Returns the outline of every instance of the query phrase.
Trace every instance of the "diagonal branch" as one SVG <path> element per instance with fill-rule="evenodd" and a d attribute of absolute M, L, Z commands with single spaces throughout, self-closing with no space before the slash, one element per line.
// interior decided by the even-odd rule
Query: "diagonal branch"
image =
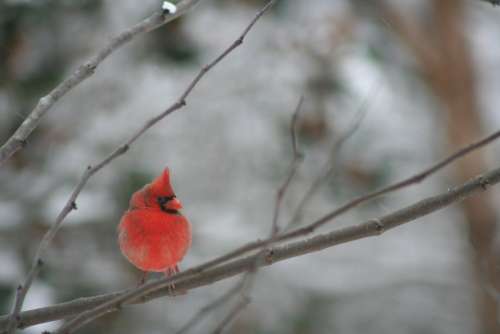
<path fill-rule="evenodd" d="M 26 295 L 43 264 L 43 258 L 45 253 L 64 220 L 70 212 L 77 209 L 76 200 L 83 188 L 91 177 L 118 157 L 126 153 L 135 142 L 149 129 L 170 114 L 186 105 L 186 100 L 198 83 L 212 68 L 218 64 L 235 49 L 242 44 L 244 39 L 256 22 L 275 1 L 273 0 L 260 11 L 257 14 L 247 26 L 242 34 L 227 48 L 211 62 L 204 66 L 181 94 L 177 101 L 161 113 L 150 119 L 139 129 L 122 145 L 101 161 L 94 166 L 88 166 L 80 180 L 54 223 L 44 236 L 40 244 L 34 259 L 33 264 L 23 284 L 18 286 L 15 301 L 13 306 L 9 323 L 7 327 L 6 332 L 10 334 L 17 328 L 20 321 L 19 314 L 25 299 Z M 192 0 L 188 3 L 195 3 Z"/>
<path fill-rule="evenodd" d="M 218 334 L 222 333 L 226 326 L 235 319 L 240 312 L 250 303 L 250 299 L 246 296 L 243 296 L 240 300 L 232 309 L 226 316 L 212 333 L 213 334 Z"/>
<path fill-rule="evenodd" d="M 224 304 L 235 295 L 239 293 L 244 284 L 244 280 L 240 280 L 237 284 L 227 291 L 221 296 L 199 310 L 183 327 L 176 332 L 176 334 L 182 334 L 186 333 L 194 326 L 201 321 L 201 320 L 205 315 Z"/>
<path fill-rule="evenodd" d="M 318 228 L 351 209 L 356 207 L 361 204 L 374 198 L 420 182 L 461 157 L 492 142 L 500 136 L 500 130 L 491 135 L 467 146 L 461 149 L 439 162 L 419 173 L 413 176 L 388 186 L 379 190 L 359 197 L 342 206 L 312 223 L 302 228 L 297 229 L 281 235 L 277 235 L 264 240 L 258 240 L 248 244 L 213 260 L 170 277 L 146 284 L 134 290 L 132 290 L 89 311 L 84 312 L 63 326 L 57 333 L 59 334 L 68 332 L 74 324 L 81 325 L 103 315 L 111 310 L 115 310 L 120 308 L 126 303 L 139 297 L 145 296 L 155 291 L 178 283 L 180 279 L 189 277 L 201 273 L 209 268 L 214 267 L 234 258 L 244 255 L 249 251 L 271 246 L 273 243 L 307 235 L 313 232 Z M 266 252 L 259 252 L 255 257 L 255 261 L 258 261 L 260 256 Z M 488 183 L 481 183 L 482 188 L 486 186 Z M 268 6 L 275 2 L 271 1 Z"/>
<path fill-rule="evenodd" d="M 323 167 L 320 173 L 315 178 L 307 190 L 303 195 L 296 208 L 290 220 L 284 229 L 287 231 L 298 226 L 301 222 L 304 209 L 324 183 L 325 179 L 332 177 L 337 171 L 340 160 L 339 156 L 343 146 L 359 128 L 366 114 L 368 100 L 365 100 L 349 127 L 337 138 L 335 140 L 330 151 L 330 156 Z"/>
<path fill-rule="evenodd" d="M 285 194 L 291 182 L 296 174 L 298 168 L 303 159 L 303 154 L 298 150 L 297 127 L 297 123 L 299 114 L 302 109 L 302 107 L 304 100 L 303 96 L 301 96 L 295 110 L 291 121 L 290 128 L 291 140 L 292 142 L 293 158 L 289 168 L 289 171 L 285 180 L 277 192 L 274 211 L 271 231 L 270 236 L 271 238 L 277 235 L 279 231 L 279 218 L 281 209 L 281 205 Z"/>
<path fill-rule="evenodd" d="M 271 229 L 269 235 L 269 241 L 260 248 L 260 253 L 265 254 L 266 248 L 270 246 L 279 232 L 279 220 L 282 202 L 291 183 L 296 174 L 298 168 L 303 159 L 303 155 L 298 151 L 297 124 L 298 118 L 303 105 L 304 100 L 303 96 L 301 96 L 294 111 L 290 125 L 290 134 L 292 147 L 293 157 L 289 167 L 289 170 L 283 183 L 278 189 L 276 194 L 275 205 L 273 216 Z M 251 301 L 249 294 L 252 289 L 258 270 L 262 265 L 263 257 L 257 255 L 254 265 L 246 272 L 239 290 L 240 296 L 238 303 L 234 306 L 212 333 L 214 334 L 221 333 L 229 323 L 231 323 L 239 314 Z"/>
<path fill-rule="evenodd" d="M 233 307 L 229 313 L 216 328 L 212 333 L 220 333 L 251 301 L 249 294 L 255 278 L 259 264 L 255 263 L 253 267 L 248 271 L 238 284 L 229 290 L 219 298 L 204 307 L 184 326 L 176 334 L 185 333 L 203 319 L 207 313 L 229 301 L 234 295 L 239 294 L 239 302 Z M 277 235 L 279 231 L 279 219 L 281 208 L 281 204 L 289 186 L 295 175 L 303 156 L 298 150 L 297 127 L 298 117 L 305 99 L 301 96 L 294 111 L 290 124 L 290 133 L 293 156 L 287 175 L 284 182 L 278 189 L 276 194 L 275 205 L 269 239 L 271 239 Z M 261 251 L 265 251 L 266 245 L 261 247 Z"/>
<path fill-rule="evenodd" d="M 183 15 L 189 10 L 201 1 L 199 0 L 182 0 L 177 6 L 177 11 L 171 15 L 164 15 L 160 9 L 136 25 L 122 32 L 110 40 L 109 43 L 86 62 L 78 67 L 71 75 L 57 86 L 48 94 L 40 99 L 38 103 L 28 116 L 14 133 L 0 148 L 0 167 L 14 154 L 25 146 L 30 135 L 38 126 L 40 122 L 47 112 L 64 96 L 70 91 L 88 78 L 93 75 L 98 66 L 115 51 L 139 35 L 152 31 L 169 22 Z"/>
<path fill-rule="evenodd" d="M 246 27 L 241 35 L 227 48 L 211 62 L 204 66 L 188 86 L 186 90 L 182 93 L 178 101 L 165 111 L 156 117 L 148 121 L 145 126 L 138 131 L 132 137 L 125 145 L 119 148 L 112 155 L 103 161 L 100 165 L 100 169 L 113 160 L 113 159 L 127 151 L 131 143 L 138 139 L 140 136 L 159 121 L 174 111 L 181 108 L 186 105 L 186 99 L 200 81 L 212 68 L 218 64 L 235 49 L 243 43 L 244 39 L 259 19 L 274 5 L 277 0 L 271 0 L 260 10 L 257 13 Z M 110 310 L 103 310 L 101 314 L 101 309 L 97 308 L 95 309 L 80 315 L 63 325 L 56 333 L 71 333 L 87 323 L 90 322 L 108 312 Z M 121 301 L 116 304 L 120 305 Z"/>
<path fill-rule="evenodd" d="M 353 208 L 365 202 L 377 197 L 387 194 L 414 184 L 418 184 L 430 176 L 453 162 L 482 147 L 494 141 L 500 137 L 500 130 L 488 136 L 457 151 L 451 155 L 425 170 L 401 181 L 376 191 L 359 197 L 331 212 L 303 229 L 300 229 L 294 232 L 295 234 L 300 233 L 300 230 L 307 231 L 316 229 Z"/>
<path fill-rule="evenodd" d="M 110 312 L 118 306 L 143 303 L 150 300 L 173 294 L 177 291 L 183 291 L 209 285 L 222 280 L 249 271 L 255 264 L 260 255 L 264 261 L 258 261 L 261 266 L 268 266 L 287 259 L 315 252 L 341 244 L 373 236 L 377 236 L 399 226 L 423 217 L 486 190 L 491 186 L 500 183 L 500 167 L 485 174 L 480 175 L 465 183 L 440 194 L 426 198 L 411 205 L 378 218 L 354 225 L 336 229 L 328 233 L 321 234 L 311 238 L 289 243 L 282 246 L 267 250 L 264 254 L 257 254 L 234 260 L 196 275 L 180 277 L 182 273 L 171 277 L 148 283 L 143 287 L 87 298 L 83 298 L 49 307 L 23 312 L 20 317 L 24 327 L 74 316 L 95 307 L 129 294 L 133 291 L 142 290 L 140 294 L 135 294 L 128 302 L 121 304 L 114 304 L 107 308 Z M 5 328 L 9 317 L 0 317 L 0 328 Z M 168 286 L 175 281 L 175 287 L 174 291 Z"/>
<path fill-rule="evenodd" d="M 370 193 L 355 198 L 314 222 L 304 227 L 276 236 L 273 242 L 283 241 L 310 234 L 318 228 L 322 226 L 346 212 L 366 202 L 375 198 L 421 182 L 425 179 L 457 160 L 480 148 L 489 144 L 500 137 L 500 130 L 459 150 L 437 163 L 417 174 L 396 183 Z M 221 264 L 236 257 L 241 256 L 251 251 L 257 250 L 270 242 L 270 238 L 263 240 L 258 240 L 249 243 L 205 263 L 186 271 L 180 274 L 188 275 L 195 273 L 199 273 L 207 269 Z M 171 278 L 176 278 L 176 275 Z"/>

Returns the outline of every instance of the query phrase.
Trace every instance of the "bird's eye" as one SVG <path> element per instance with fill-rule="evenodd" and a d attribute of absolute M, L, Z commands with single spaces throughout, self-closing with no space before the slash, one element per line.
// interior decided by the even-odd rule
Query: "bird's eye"
<path fill-rule="evenodd" d="M 164 14 L 175 14 L 177 10 L 177 6 L 174 4 L 170 2 L 166 1 L 164 1 L 162 5 L 162 9 Z"/>
<path fill-rule="evenodd" d="M 170 201 L 174 199 L 177 196 L 173 195 L 172 196 L 168 196 L 160 197 L 157 198 L 157 201 L 160 206 L 162 206 L 166 204 Z"/>

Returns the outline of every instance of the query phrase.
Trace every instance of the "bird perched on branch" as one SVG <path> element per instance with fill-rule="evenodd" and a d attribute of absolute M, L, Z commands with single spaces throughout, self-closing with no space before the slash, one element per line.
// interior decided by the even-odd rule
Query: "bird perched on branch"
<path fill-rule="evenodd" d="M 120 247 L 123 254 L 131 263 L 144 272 L 143 283 L 148 272 L 162 272 L 169 276 L 179 271 L 178 264 L 182 259 L 191 245 L 191 227 L 189 222 L 179 211 L 182 207 L 181 202 L 177 199 L 170 182 L 170 171 L 166 167 L 162 174 L 152 182 L 133 194 L 129 204 L 129 208 L 122 217 L 118 229 L 118 238 Z"/>

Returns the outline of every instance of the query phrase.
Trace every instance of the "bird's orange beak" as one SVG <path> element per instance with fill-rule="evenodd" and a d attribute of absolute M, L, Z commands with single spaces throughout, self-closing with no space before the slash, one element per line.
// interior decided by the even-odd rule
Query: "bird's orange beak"
<path fill-rule="evenodd" d="M 174 198 L 168 202 L 168 207 L 175 210 L 179 210 L 182 209 L 182 205 L 180 201 L 176 198 Z"/>

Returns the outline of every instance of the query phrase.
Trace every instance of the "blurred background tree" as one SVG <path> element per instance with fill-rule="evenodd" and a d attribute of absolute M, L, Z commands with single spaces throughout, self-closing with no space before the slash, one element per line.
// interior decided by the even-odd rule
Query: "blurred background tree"
<path fill-rule="evenodd" d="M 155 176 L 166 164 L 173 170 L 173 181 L 195 230 L 193 248 L 182 265 L 183 269 L 266 234 L 272 217 L 274 193 L 286 173 L 290 157 L 288 125 L 298 95 L 305 95 L 304 113 L 299 121 L 300 144 L 307 157 L 285 201 L 284 223 L 290 217 L 314 178 L 333 160 L 335 168 L 303 211 L 302 221 L 310 221 L 354 196 L 414 173 L 451 151 L 499 127 L 498 100 L 500 48 L 496 42 L 500 29 L 499 10 L 482 1 L 436 0 L 419 1 L 283 0 L 260 22 L 244 46 L 207 77 L 195 91 L 186 112 L 175 114 L 151 130 L 129 153 L 94 178 L 78 199 L 78 210 L 68 218 L 52 246 L 45 269 L 28 296 L 26 308 L 39 307 L 134 285 L 140 274 L 123 259 L 117 247 L 115 229 L 131 193 Z M 447 210 L 373 240 L 364 240 L 291 261 L 260 271 L 251 306 L 232 324 L 231 333 L 499 333 L 496 291 L 499 287 L 496 192 L 489 192 Z M 60 101 L 32 135 L 26 148 L 16 154 L 0 172 L 0 302 L 1 314 L 9 312 L 13 286 L 24 276 L 43 233 L 54 219 L 86 165 L 105 156 L 142 122 L 172 102 L 199 67 L 233 40 L 263 1 L 205 1 L 188 15 L 134 41 L 104 62 L 95 75 Z M 0 1 L 0 141 L 5 142 L 41 97 L 105 43 L 107 38 L 133 24 L 159 6 L 158 1 L 27 1 Z M 160 300 L 107 316 L 81 332 L 174 332 L 201 306 L 224 292 L 232 282 L 226 282 L 191 291 L 185 296 Z M 374 201 L 335 223 L 341 226 L 371 218 L 466 180 L 499 163 L 495 147 L 464 160 L 420 186 Z M 331 148 L 359 116 L 360 111 L 365 114 L 360 127 L 338 151 Z M 193 331 L 204 333 L 224 316 L 225 309 L 213 313 Z M 25 330 L 39 333 L 46 325 Z"/>

